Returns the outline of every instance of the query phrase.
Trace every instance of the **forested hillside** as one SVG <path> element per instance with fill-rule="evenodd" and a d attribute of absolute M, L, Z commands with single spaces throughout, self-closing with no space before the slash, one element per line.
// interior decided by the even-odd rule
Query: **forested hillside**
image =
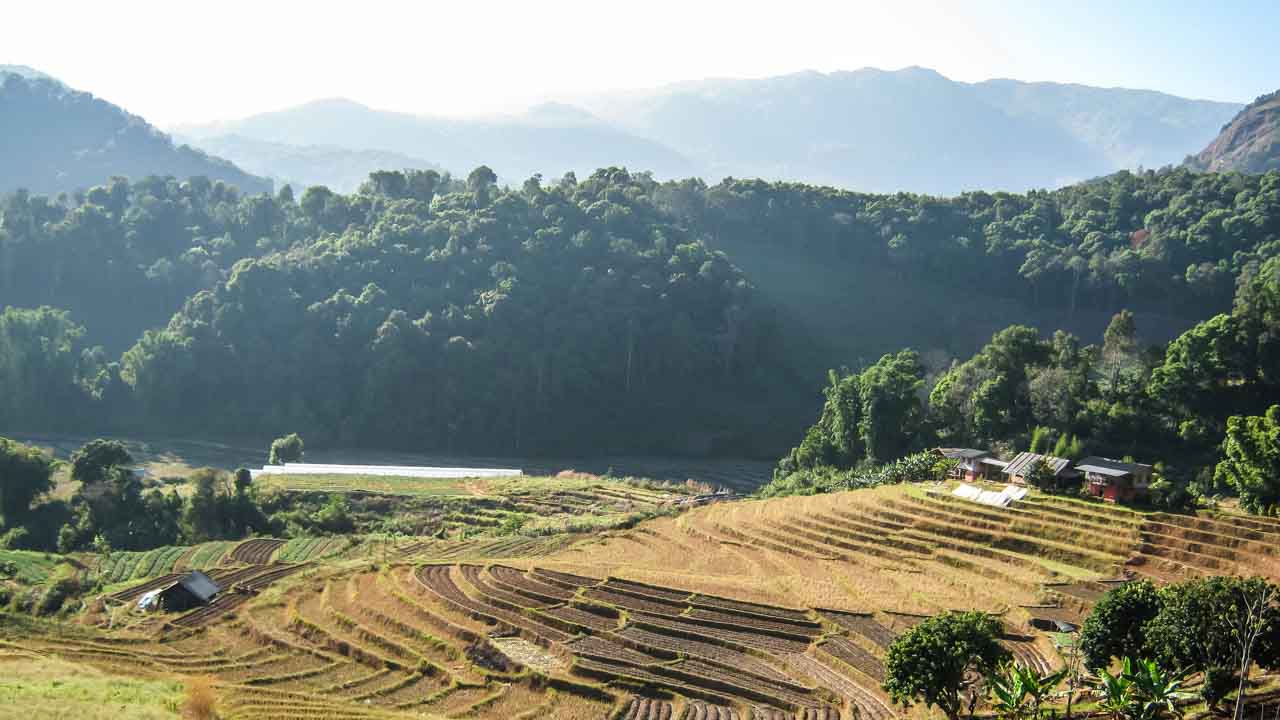
<path fill-rule="evenodd" d="M 562 450 L 776 452 L 806 423 L 828 368 L 867 366 L 883 352 L 913 346 L 931 374 L 981 348 L 1007 314 L 1047 335 L 1075 317 L 1084 343 L 1097 342 L 1113 312 L 1131 307 L 1143 342 L 1161 342 L 1230 305 L 1239 279 L 1251 277 L 1276 252 L 1280 231 L 1280 173 L 1251 176 L 1170 170 L 1116 176 L 1051 192 L 968 194 L 949 199 L 907 194 L 871 195 L 803 185 L 730 180 L 709 187 L 697 180 L 664 183 L 619 169 L 505 188 L 482 166 L 461 183 L 431 171 L 379 172 L 350 196 L 319 189 L 252 196 L 208 180 L 114 180 L 73 199 L 11 194 L 0 207 L 0 305 L 29 309 L 48 304 L 68 311 L 9 310 L 0 326 L 0 387 L 7 388 L 0 423 L 30 428 L 109 425 L 190 433 L 276 433 L 297 429 L 322 442 L 496 453 Z M 795 269 L 822 266 L 806 285 Z M 978 318 L 934 311 L 951 304 Z"/>
<path fill-rule="evenodd" d="M 101 183 L 113 174 L 139 180 L 149 175 L 202 176 L 230 183 L 249 193 L 270 190 L 270 182 L 246 173 L 229 163 L 186 146 L 176 146 L 171 139 L 141 119 L 85 92 L 76 91 L 54 79 L 27 68 L 0 68 L 0 117 L 4 117 L 5 131 L 0 139 L 0 192 L 21 189 L 50 194 L 80 190 Z"/>

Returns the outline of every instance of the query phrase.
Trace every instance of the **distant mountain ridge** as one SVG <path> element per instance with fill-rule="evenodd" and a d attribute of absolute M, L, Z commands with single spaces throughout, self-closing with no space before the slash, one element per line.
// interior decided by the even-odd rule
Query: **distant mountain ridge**
<path fill-rule="evenodd" d="M 697 168 L 680 154 L 659 143 L 634 136 L 569 105 L 552 104 L 539 106 L 522 116 L 472 119 L 439 118 L 376 110 L 350 100 L 338 98 L 321 100 L 290 108 L 223 123 L 179 127 L 174 130 L 201 147 L 217 147 L 218 138 L 229 135 L 279 144 L 336 147 L 361 151 L 375 150 L 420 158 L 464 176 L 478 165 L 489 165 L 506 182 L 518 183 L 536 172 L 554 178 L 569 172 L 586 174 L 601 167 L 620 165 L 651 171 L 663 177 L 680 177 L 695 174 Z"/>
<path fill-rule="evenodd" d="M 86 188 L 100 184 L 115 175 L 138 179 L 148 175 L 170 175 L 181 178 L 199 175 L 231 184 L 247 193 L 270 192 L 272 182 L 249 174 L 230 163 L 186 146 L 176 145 L 171 138 L 135 115 L 85 92 L 78 91 L 45 74 L 24 66 L 0 66 L 0 117 L 4 118 L 5 132 L 0 135 L 0 193 L 20 189 L 49 194 Z"/>
<path fill-rule="evenodd" d="M 1230 122 L 1223 126 L 1221 133 L 1201 152 L 1187 160 L 1187 164 L 1197 169 L 1211 172 L 1233 170 L 1249 173 L 1260 173 L 1280 168 L 1280 90 L 1258 98 L 1239 112 Z"/>
<path fill-rule="evenodd" d="M 571 102 L 548 102 L 515 117 L 466 119 L 425 117 L 376 110 L 346 99 L 331 99 L 215 125 L 180 129 L 200 146 L 217 150 L 216 137 L 230 134 L 266 142 L 386 151 L 426 159 L 461 175 L 484 162 L 506 182 L 517 182 L 536 172 L 548 177 L 613 165 L 652 171 L 659 179 L 699 175 L 712 182 L 725 176 L 791 180 L 876 192 L 909 191 L 951 195 L 966 190 L 1021 190 L 1059 186 L 1129 168 L 1173 165 L 1204 144 L 1243 106 L 1237 104 L 1185 99 L 1153 91 L 1007 80 L 966 83 L 953 81 L 930 69 L 915 67 L 894 71 L 871 69 L 825 73 L 809 71 L 762 79 L 713 79 L 684 82 L 650 90 L 600 93 Z"/>
<path fill-rule="evenodd" d="M 222 135 L 203 139 L 198 143 L 202 149 L 234 163 L 247 171 L 271 179 L 278 188 L 287 184 L 299 189 L 315 185 L 324 185 L 337 192 L 348 193 L 356 191 L 372 172 L 379 170 L 432 169 L 439 172 L 445 170 L 441 166 L 419 158 L 383 150 L 359 150 L 323 145 L 293 145 L 246 138 L 238 135 Z M 191 144 L 190 139 L 174 136 Z"/>

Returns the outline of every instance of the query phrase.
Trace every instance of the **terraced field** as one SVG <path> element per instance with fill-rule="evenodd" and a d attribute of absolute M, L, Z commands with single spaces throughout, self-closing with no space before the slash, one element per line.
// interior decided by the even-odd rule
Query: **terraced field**
<path fill-rule="evenodd" d="M 931 614 L 953 609 L 980 609 L 1002 620 L 1005 644 L 1019 661 L 1046 671 L 1062 662 L 1035 619 L 1080 619 L 1106 590 L 1139 575 L 1162 581 L 1215 572 L 1275 573 L 1280 521 L 1172 516 L 1037 495 L 1007 510 L 975 505 L 934 488 L 904 486 L 816 497 L 717 503 L 596 535 L 407 540 L 380 552 L 342 553 L 346 540 L 250 540 L 236 544 L 160 551 L 151 568 L 165 571 L 115 591 L 108 604 L 126 605 L 200 556 L 214 578 L 230 588 L 210 606 L 179 616 L 141 618 L 65 633 L 34 633 L 12 641 L 24 650 L 127 674 L 212 675 L 227 717 L 393 718 L 397 717 L 729 720 L 885 720 L 901 714 L 880 691 L 886 650 L 895 637 Z"/>

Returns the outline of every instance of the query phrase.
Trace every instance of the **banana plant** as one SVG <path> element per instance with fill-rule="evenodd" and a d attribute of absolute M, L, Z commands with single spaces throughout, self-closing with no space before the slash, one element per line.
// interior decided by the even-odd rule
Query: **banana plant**
<path fill-rule="evenodd" d="M 1007 664 L 991 677 L 988 687 L 991 696 L 992 706 L 997 716 L 1006 720 L 1020 720 L 1025 716 L 1028 693 L 1028 689 L 1018 666 L 1011 664 Z"/>
<path fill-rule="evenodd" d="M 1154 660 L 1138 661 L 1136 669 L 1125 667 L 1138 697 L 1140 717 L 1144 720 L 1156 718 L 1163 712 L 1175 717 L 1181 717 L 1183 713 L 1177 701 L 1191 697 L 1191 693 L 1182 692 L 1183 679 L 1175 674 L 1164 671 Z"/>
<path fill-rule="evenodd" d="M 1135 662 L 1127 658 L 1123 662 L 1119 673 L 1113 674 L 1104 669 L 1098 671 L 1097 686 L 1102 696 L 1099 708 L 1118 720 L 1154 720 L 1164 714 L 1176 717 L 1183 716 L 1178 701 L 1192 696 L 1181 689 L 1184 681 L 1180 676 L 1164 671 L 1154 660 L 1140 660 Z"/>
<path fill-rule="evenodd" d="M 1033 668 L 1011 663 L 1003 667 L 989 682 L 993 708 L 999 717 L 1012 719 L 1029 718 L 1038 718 L 1042 704 L 1067 674 L 1066 669 L 1043 676 Z"/>
<path fill-rule="evenodd" d="M 1097 674 L 1096 686 L 1101 694 L 1099 708 L 1116 720 L 1136 720 L 1136 703 L 1133 681 L 1129 678 L 1130 662 L 1127 658 L 1123 662 L 1121 671 L 1113 675 L 1106 669 L 1098 669 Z"/>

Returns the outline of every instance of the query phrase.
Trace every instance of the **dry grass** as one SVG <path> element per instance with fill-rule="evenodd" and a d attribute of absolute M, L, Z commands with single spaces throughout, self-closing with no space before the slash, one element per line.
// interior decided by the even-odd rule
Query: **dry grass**
<path fill-rule="evenodd" d="M 182 717 L 187 720 L 216 720 L 219 716 L 217 710 L 218 699 L 214 686 L 214 678 L 207 676 L 199 676 L 187 679 L 184 686 L 184 693 L 182 707 Z"/>

